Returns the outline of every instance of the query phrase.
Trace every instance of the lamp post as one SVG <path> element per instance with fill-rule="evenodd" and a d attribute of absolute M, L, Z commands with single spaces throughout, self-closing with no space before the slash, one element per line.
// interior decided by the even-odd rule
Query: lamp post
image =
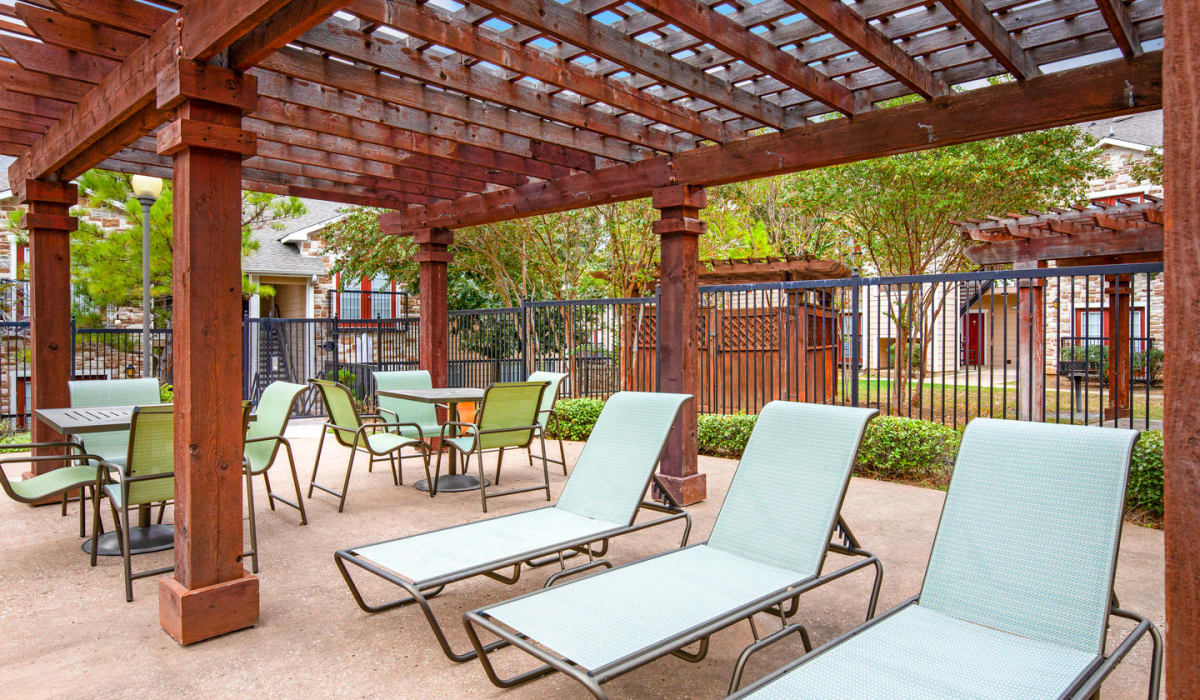
<path fill-rule="evenodd" d="M 163 181 L 159 178 L 139 175 L 134 175 L 131 180 L 132 188 L 135 196 L 142 205 L 142 307 L 143 314 L 142 329 L 142 377 L 151 377 L 151 331 L 153 324 L 150 293 L 151 288 L 150 265 L 150 209 L 161 194 Z"/>

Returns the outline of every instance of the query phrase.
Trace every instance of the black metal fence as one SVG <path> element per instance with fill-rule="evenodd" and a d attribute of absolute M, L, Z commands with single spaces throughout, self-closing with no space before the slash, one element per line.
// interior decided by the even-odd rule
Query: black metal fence
<path fill-rule="evenodd" d="M 700 291 L 697 332 L 700 411 L 714 413 L 755 412 L 772 399 L 796 400 L 878 407 L 882 414 L 933 420 L 957 427 L 978 416 L 1152 428 L 1162 419 L 1161 264 L 1120 265 L 703 287 Z M 526 302 L 519 307 L 449 312 L 449 384 L 483 387 L 492 382 L 519 380 L 536 370 L 563 372 L 562 397 L 603 397 L 620 390 L 655 390 L 658 356 L 656 297 Z M 371 372 L 419 367 L 418 319 L 408 318 L 246 319 L 243 334 L 243 396 L 254 401 L 271 381 L 305 382 L 309 377 L 337 378 L 368 404 L 375 393 Z M 142 375 L 139 329 L 76 329 L 73 336 L 75 378 L 96 379 Z M 29 329 L 26 321 L 0 321 L 0 397 L 3 418 L 16 426 L 28 422 Z M 171 375 L 170 329 L 153 330 L 155 375 L 169 383 Z M 301 415 L 320 415 L 319 399 L 310 392 L 301 403 Z"/>

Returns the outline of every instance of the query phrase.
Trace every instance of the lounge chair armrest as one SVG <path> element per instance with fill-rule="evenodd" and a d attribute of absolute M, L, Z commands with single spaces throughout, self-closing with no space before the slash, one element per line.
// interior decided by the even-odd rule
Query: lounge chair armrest
<path fill-rule="evenodd" d="M 478 426 L 473 423 L 458 421 L 448 421 L 441 424 L 441 430 L 440 437 L 444 439 L 447 437 L 446 430 L 450 427 L 456 427 L 470 429 L 473 434 L 478 433 Z M 466 437 L 466 435 L 459 435 L 459 437 Z"/>
<path fill-rule="evenodd" d="M 380 407 L 378 410 L 381 417 L 386 413 L 390 417 L 389 422 L 395 422 L 399 420 L 398 414 L 386 408 Z"/>
<path fill-rule="evenodd" d="M 1151 670 L 1148 697 L 1152 700 L 1158 698 L 1161 679 L 1163 644 L 1160 632 L 1152 622 L 1140 614 L 1113 606 L 1109 610 L 1110 615 L 1129 619 L 1139 623 L 1104 660 L 1071 697 L 1076 698 L 1091 698 L 1099 689 L 1101 684 L 1117 665 L 1148 631 L 1151 635 L 1152 649 Z"/>
<path fill-rule="evenodd" d="M 405 422 L 392 422 L 390 423 L 386 423 L 374 424 L 368 427 L 378 428 L 409 427 L 413 427 L 417 429 L 418 433 L 418 440 L 424 442 L 423 432 L 421 428 L 417 423 Z"/>
<path fill-rule="evenodd" d="M 504 433 L 528 430 L 534 430 L 540 427 L 539 425 L 535 424 L 534 425 L 524 426 L 517 426 L 485 430 L 481 430 L 476 433 L 482 435 L 488 434 Z"/>
<path fill-rule="evenodd" d="M 262 436 L 252 438 L 248 438 L 244 440 L 244 444 L 272 441 L 287 441 L 282 434 L 278 435 Z"/>
<path fill-rule="evenodd" d="M 799 633 L 806 653 L 811 652 L 813 648 L 805 626 L 799 623 L 793 623 L 785 626 L 775 632 L 752 643 L 744 648 L 737 661 L 729 685 L 728 694 L 732 695 L 740 685 L 745 666 L 751 656 L 761 650 L 795 633 Z"/>

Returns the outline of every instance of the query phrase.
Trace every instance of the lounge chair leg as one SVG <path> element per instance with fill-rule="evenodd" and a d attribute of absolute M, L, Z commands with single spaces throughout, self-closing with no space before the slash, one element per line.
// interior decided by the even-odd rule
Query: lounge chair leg
<path fill-rule="evenodd" d="M 318 448 L 314 461 L 313 469 L 310 481 L 310 485 L 308 490 L 307 497 L 311 500 L 313 493 L 313 489 L 317 474 L 320 458 L 323 448 L 323 444 L 327 430 L 327 429 L 323 427 L 319 441 Z"/>
<path fill-rule="evenodd" d="M 733 694 L 740 686 L 743 673 L 748 660 L 753 654 L 793 633 L 799 633 L 806 653 L 812 651 L 812 645 L 806 629 L 801 623 L 795 623 L 786 626 L 766 637 L 758 640 L 747 646 L 740 654 L 731 678 L 728 694 Z"/>
<path fill-rule="evenodd" d="M 500 474 L 501 470 L 504 451 L 505 448 L 500 448 L 498 454 L 498 458 L 496 470 L 495 475 L 495 485 L 498 486 L 500 485 Z"/>
<path fill-rule="evenodd" d="M 705 637 L 700 640 L 700 644 L 698 650 L 693 653 L 680 648 L 670 652 L 674 656 L 690 663 L 697 663 L 706 658 L 708 651 L 710 637 Z"/>
<path fill-rule="evenodd" d="M 560 456 L 561 464 L 564 476 L 567 476 L 568 474 L 567 466 L 565 460 L 565 450 L 563 441 L 560 436 L 557 440 L 560 450 Z"/>
<path fill-rule="evenodd" d="M 98 539 L 101 528 L 101 518 L 100 507 L 101 489 L 97 486 L 93 486 L 92 492 L 93 504 L 93 524 L 90 561 L 90 566 L 97 566 L 98 546 Z"/>
<path fill-rule="evenodd" d="M 250 556 L 252 561 L 252 573 L 257 574 L 259 570 L 257 538 L 256 535 L 256 523 L 253 490 L 252 475 L 248 469 L 245 470 L 246 496 L 249 518 L 250 551 L 242 556 Z"/>
<path fill-rule="evenodd" d="M 874 565 L 876 572 L 871 595 L 869 601 L 866 619 L 868 621 L 872 619 L 875 615 L 877 604 L 882 582 L 883 574 L 883 568 L 880 560 L 872 555 Z"/>
<path fill-rule="evenodd" d="M 509 678 L 502 678 L 498 676 L 487 654 L 498 644 L 503 647 L 508 644 L 507 640 L 501 640 L 486 645 L 482 645 L 473 623 L 473 619 L 478 619 L 475 613 L 469 613 L 463 616 L 464 626 L 474 649 L 474 653 L 479 659 L 490 681 L 496 686 L 502 688 L 510 688 L 549 674 L 555 670 L 551 665 L 544 665 Z M 607 698 L 596 681 L 589 679 L 585 680 L 575 675 L 596 698 Z"/>
<path fill-rule="evenodd" d="M 79 493 L 79 526 L 80 538 L 83 538 L 87 536 L 86 529 L 86 504 L 89 499 L 86 498 L 87 490 L 87 486 L 81 486 Z"/>
<path fill-rule="evenodd" d="M 160 506 L 159 513 L 157 519 L 157 524 L 162 524 L 163 519 L 165 514 L 165 510 L 167 503 L 164 501 Z"/>
<path fill-rule="evenodd" d="M 434 474 L 432 479 L 427 482 L 429 489 L 429 493 L 431 498 L 436 495 L 437 487 L 437 482 L 440 477 L 440 469 L 442 461 L 442 457 L 445 450 L 444 448 L 439 450 Z M 453 455 L 450 456 L 453 460 Z"/>
<path fill-rule="evenodd" d="M 425 443 L 422 443 L 421 448 L 421 454 L 423 461 L 423 466 L 426 478 L 426 483 L 430 485 L 429 494 L 432 499 L 434 493 L 432 487 L 434 480 L 430 473 L 429 469 L 431 460 L 430 449 Z"/>
<path fill-rule="evenodd" d="M 475 451 L 479 472 L 480 486 L 480 490 L 482 506 L 482 510 L 485 514 L 487 510 L 486 501 L 487 503 L 486 488 L 487 481 L 485 477 L 482 458 L 482 450 Z M 470 461 L 465 458 L 463 473 L 466 473 L 466 469 Z M 478 446 L 478 439 L 476 443 Z M 497 485 L 499 484 L 497 478 Z"/>
<path fill-rule="evenodd" d="M 67 514 L 68 492 L 63 492 L 61 498 L 61 517 L 65 517 Z"/>
<path fill-rule="evenodd" d="M 129 545 L 129 509 L 126 507 L 121 509 L 124 513 L 115 513 L 119 524 L 118 530 L 121 534 L 119 538 L 122 553 L 126 599 L 127 602 L 133 602 L 132 579 L 131 553 Z"/>
<path fill-rule="evenodd" d="M 397 485 L 403 485 L 403 479 L 402 460 L 399 456 L 398 450 L 397 453 L 390 454 L 389 457 L 393 463 L 393 467 L 397 475 Z"/>

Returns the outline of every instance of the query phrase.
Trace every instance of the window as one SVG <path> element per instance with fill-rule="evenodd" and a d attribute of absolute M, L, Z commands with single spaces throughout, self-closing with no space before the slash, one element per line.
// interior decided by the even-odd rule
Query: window
<path fill-rule="evenodd" d="M 336 303 L 333 311 L 339 318 L 352 320 L 396 318 L 403 315 L 407 307 L 403 300 L 405 294 L 397 291 L 397 284 L 384 275 L 377 275 L 376 277 L 362 280 L 355 288 L 346 288 L 336 293 Z M 336 281 L 341 284 L 340 278 Z"/>

